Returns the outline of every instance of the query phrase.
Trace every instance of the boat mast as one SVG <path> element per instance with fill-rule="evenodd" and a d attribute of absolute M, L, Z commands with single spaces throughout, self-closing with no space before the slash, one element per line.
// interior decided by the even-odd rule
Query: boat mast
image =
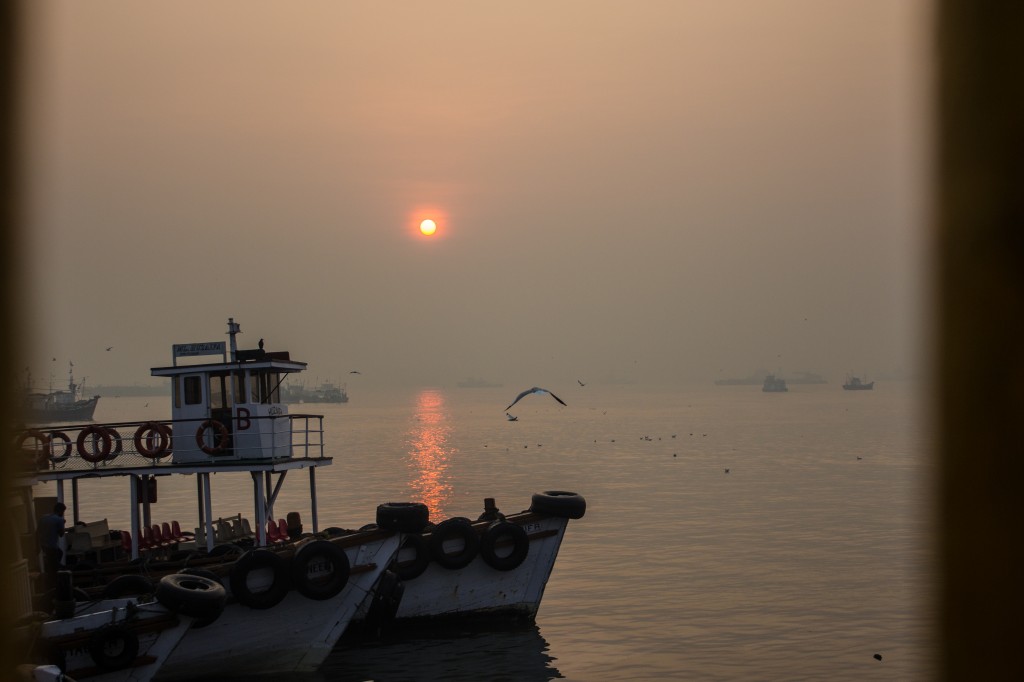
<path fill-rule="evenodd" d="M 230 338 L 229 346 L 230 350 L 230 362 L 236 362 L 237 345 L 236 340 L 236 334 L 240 333 L 240 324 L 234 322 L 233 318 L 229 318 L 228 323 L 228 334 Z"/>

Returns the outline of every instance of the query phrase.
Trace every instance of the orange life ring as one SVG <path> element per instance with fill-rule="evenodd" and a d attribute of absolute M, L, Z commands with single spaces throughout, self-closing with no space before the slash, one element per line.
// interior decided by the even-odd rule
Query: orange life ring
<path fill-rule="evenodd" d="M 51 437 L 38 429 L 29 429 L 22 433 L 16 442 L 16 449 L 22 451 L 27 455 L 31 456 L 31 463 L 35 469 L 40 469 L 47 468 L 48 462 L 49 448 Z M 26 442 L 33 438 L 36 442 L 32 448 L 26 448 Z"/>
<path fill-rule="evenodd" d="M 158 427 L 163 434 L 165 434 L 168 440 L 168 448 L 166 454 L 171 454 L 171 449 L 173 446 L 173 434 L 172 429 L 170 425 L 158 422 Z"/>
<path fill-rule="evenodd" d="M 205 453 L 211 455 L 217 454 L 221 452 L 227 447 L 230 440 L 230 435 L 225 425 L 216 420 L 208 419 L 201 424 L 196 434 L 196 441 L 199 448 Z M 204 436 L 207 428 L 211 428 L 216 431 L 216 435 L 213 446 L 206 445 Z"/>
<path fill-rule="evenodd" d="M 28 439 L 35 439 L 38 443 L 32 450 L 44 449 L 48 448 L 51 437 L 38 429 L 29 429 L 22 433 L 16 444 L 16 449 L 28 449 L 24 447 Z"/>
<path fill-rule="evenodd" d="M 168 448 L 170 444 L 170 429 L 155 421 L 149 421 L 139 426 L 134 435 L 133 441 L 137 452 L 144 456 L 152 458 L 159 458 L 169 453 Z M 150 447 L 150 443 L 154 440 L 154 435 L 159 438 L 154 447 Z"/>
<path fill-rule="evenodd" d="M 93 425 L 82 429 L 77 438 L 77 451 L 80 456 L 87 461 L 93 463 L 97 463 L 107 458 L 111 451 L 112 447 L 112 440 L 109 433 L 103 426 Z M 94 436 L 93 443 L 96 449 L 91 451 L 86 448 L 86 441 L 89 436 Z M 95 437 L 99 438 L 98 442 Z"/>
<path fill-rule="evenodd" d="M 54 431 L 49 434 L 49 443 L 45 446 L 46 453 L 50 460 L 57 462 L 61 462 L 66 460 L 71 455 L 72 451 L 71 439 L 67 434 L 62 431 Z M 56 440 L 62 440 L 64 443 L 64 450 L 63 454 L 55 454 L 54 448 Z"/>
<path fill-rule="evenodd" d="M 123 439 L 118 430 L 112 427 L 103 427 L 105 432 L 111 437 L 112 443 L 112 449 L 108 459 L 113 459 L 123 452 Z"/>

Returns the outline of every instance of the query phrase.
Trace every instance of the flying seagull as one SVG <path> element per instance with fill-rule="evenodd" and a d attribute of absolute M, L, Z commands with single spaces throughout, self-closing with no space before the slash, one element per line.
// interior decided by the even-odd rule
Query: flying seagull
<path fill-rule="evenodd" d="M 567 404 L 555 395 L 546 389 L 534 387 L 521 392 L 509 406 L 505 408 L 507 411 L 521 399 L 526 396 L 533 393 L 540 394 L 548 394 L 558 402 L 563 405 Z"/>
<path fill-rule="evenodd" d="M 506 416 L 508 421 L 517 421 L 519 417 L 510 414 L 506 411 Z"/>
<path fill-rule="evenodd" d="M 111 347 L 106 347 L 106 351 L 108 351 L 112 350 L 113 346 L 109 346 Z"/>
<path fill-rule="evenodd" d="M 361 372 L 357 370 L 353 370 L 348 373 L 352 374 L 361 374 Z"/>
<path fill-rule="evenodd" d="M 586 385 L 585 383 L 578 379 L 579 380 L 577 380 L 580 386 L 582 387 Z"/>

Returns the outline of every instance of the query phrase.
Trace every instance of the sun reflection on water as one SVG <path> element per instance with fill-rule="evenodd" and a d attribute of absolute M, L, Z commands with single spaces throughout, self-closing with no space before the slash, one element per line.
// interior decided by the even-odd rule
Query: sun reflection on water
<path fill-rule="evenodd" d="M 425 389 L 418 394 L 413 426 L 409 431 L 410 464 L 414 475 L 409 482 L 414 494 L 414 499 L 427 505 L 430 511 L 430 519 L 435 522 L 446 518 L 445 508 L 452 496 L 452 487 L 448 476 L 449 461 L 456 450 L 447 443 L 451 430 L 442 392 L 434 389 Z"/>

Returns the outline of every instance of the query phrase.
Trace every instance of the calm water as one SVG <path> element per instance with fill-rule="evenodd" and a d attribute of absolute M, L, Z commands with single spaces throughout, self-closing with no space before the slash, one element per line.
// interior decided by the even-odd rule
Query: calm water
<path fill-rule="evenodd" d="M 874 392 L 844 392 L 838 384 L 795 386 L 786 394 L 763 394 L 758 387 L 695 386 L 672 391 L 644 392 L 634 387 L 589 385 L 556 392 L 570 405 L 564 409 L 547 396 L 530 396 L 514 407 L 520 421 L 506 422 L 503 408 L 519 389 L 429 389 L 373 393 L 353 391 L 348 405 L 293 406 L 292 410 L 325 413 L 326 440 L 335 465 L 318 470 L 321 524 L 356 527 L 372 521 L 377 503 L 415 499 L 429 503 L 432 521 L 457 515 L 476 516 L 489 496 L 506 512 L 528 508 L 531 492 L 554 489 L 579 491 L 589 502 L 585 518 L 571 522 L 534 627 L 477 631 L 412 631 L 379 643 L 343 642 L 313 680 L 629 680 L 921 680 L 932 675 L 929 518 L 931 476 L 921 405 L 910 384 L 878 383 Z M 105 398 L 96 412 L 97 421 L 167 417 L 163 398 Z M 178 518 L 193 524 L 194 483 L 161 479 L 155 520 Z M 127 526 L 127 506 L 112 513 L 102 501 L 122 494 L 123 483 L 82 484 L 84 517 L 108 517 L 113 528 Z M 226 476 L 214 482 L 217 513 L 251 515 L 248 484 Z M 308 522 L 308 485 L 299 477 L 286 483 L 274 513 L 298 510 Z"/>

